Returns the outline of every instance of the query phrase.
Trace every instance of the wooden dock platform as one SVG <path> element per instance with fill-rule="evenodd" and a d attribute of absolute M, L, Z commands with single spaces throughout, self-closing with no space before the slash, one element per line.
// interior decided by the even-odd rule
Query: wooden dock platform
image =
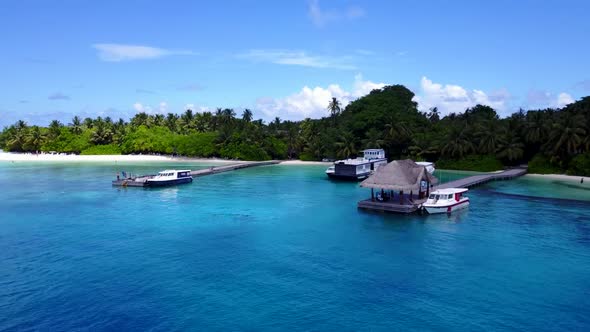
<path fill-rule="evenodd" d="M 282 161 L 271 160 L 273 161 L 245 162 L 241 162 L 234 164 L 219 166 L 213 166 L 208 168 L 191 171 L 191 177 L 198 177 L 237 170 L 247 168 L 260 166 L 273 165 L 278 164 Z M 146 187 L 146 180 L 156 175 L 143 175 L 141 176 L 133 177 L 112 181 L 112 186 L 127 187 Z"/>
<path fill-rule="evenodd" d="M 417 211 L 421 208 L 422 202 L 423 204 L 427 199 L 416 199 L 412 201 L 406 198 L 402 204 L 397 200 L 395 199 L 391 201 L 378 201 L 369 199 L 359 201 L 357 207 L 362 209 L 386 212 L 400 213 L 409 214 Z"/>
<path fill-rule="evenodd" d="M 527 174 L 527 168 L 516 168 L 510 169 L 495 173 L 489 173 L 478 175 L 476 175 L 456 180 L 441 184 L 435 187 L 434 190 L 438 189 L 455 188 L 469 188 L 487 183 L 491 181 L 506 180 L 510 180 L 523 175 Z"/>
<path fill-rule="evenodd" d="M 527 168 L 523 167 L 524 168 L 514 168 L 495 173 L 489 173 L 476 175 L 444 183 L 434 187 L 431 191 L 439 189 L 454 188 L 469 188 L 487 183 L 491 181 L 504 180 L 509 180 L 523 175 L 527 173 Z M 388 212 L 409 214 L 420 210 L 426 199 L 419 199 L 415 198 L 412 200 L 409 199 L 409 194 L 406 194 L 402 203 L 396 198 L 389 201 L 380 201 L 369 199 L 359 201 L 357 207 L 362 209 L 383 212 Z"/>
<path fill-rule="evenodd" d="M 192 177 L 199 177 L 214 174 L 225 172 L 232 171 L 240 169 L 253 167 L 279 164 L 282 161 L 273 160 L 271 161 L 244 162 L 235 164 L 220 166 L 216 166 L 205 169 L 196 170 L 191 172 Z"/>

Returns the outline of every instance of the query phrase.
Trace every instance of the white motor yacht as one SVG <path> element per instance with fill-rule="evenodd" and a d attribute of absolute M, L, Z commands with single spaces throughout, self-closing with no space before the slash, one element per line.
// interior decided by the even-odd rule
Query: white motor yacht
<path fill-rule="evenodd" d="M 446 189 L 441 189 L 431 192 L 426 202 L 422 206 L 429 214 L 442 213 L 450 213 L 454 211 L 466 208 L 469 206 L 469 198 L 462 195 L 469 190 L 465 188 L 448 188 Z"/>

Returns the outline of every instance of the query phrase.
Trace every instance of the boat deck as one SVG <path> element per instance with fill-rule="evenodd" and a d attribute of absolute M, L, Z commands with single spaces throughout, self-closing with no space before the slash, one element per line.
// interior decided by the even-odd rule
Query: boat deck
<path fill-rule="evenodd" d="M 209 167 L 209 168 L 191 171 L 191 177 L 198 177 L 237 170 L 240 169 L 253 167 L 260 166 L 272 165 L 281 163 L 278 161 L 272 160 L 274 161 L 246 162 L 242 162 L 234 164 L 229 165 L 217 166 Z M 142 176 L 112 181 L 112 186 L 125 187 L 146 187 L 147 185 L 146 180 L 156 175 L 142 175 Z"/>

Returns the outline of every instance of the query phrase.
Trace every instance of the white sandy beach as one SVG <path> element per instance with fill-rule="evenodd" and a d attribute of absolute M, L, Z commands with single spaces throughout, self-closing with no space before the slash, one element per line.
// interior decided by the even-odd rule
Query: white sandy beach
<path fill-rule="evenodd" d="M 584 182 L 589 181 L 590 181 L 590 177 L 579 176 L 575 176 L 562 174 L 527 174 L 524 176 L 530 177 L 541 178 L 551 180 L 571 181 L 580 182 L 581 179 L 584 179 Z"/>
<path fill-rule="evenodd" d="M 281 165 L 314 165 L 325 166 L 329 166 L 333 164 L 333 162 L 310 161 L 292 160 L 286 160 L 281 162 Z"/>
<path fill-rule="evenodd" d="M 147 155 L 85 155 L 63 154 L 41 154 L 19 153 L 12 153 L 0 152 L 0 162 L 85 162 L 200 162 L 223 163 L 238 163 L 241 161 L 232 160 L 218 159 L 173 157 L 169 156 Z"/>
<path fill-rule="evenodd" d="M 40 154 L 22 153 L 9 153 L 0 151 L 0 162 L 90 162 L 200 162 L 223 163 L 239 163 L 244 161 L 236 160 L 231 160 L 212 158 L 197 158 L 175 157 L 160 155 L 85 155 L 63 154 L 52 154 L 44 153 Z M 301 161 L 302 160 L 288 160 L 280 162 L 283 165 L 317 165 L 328 166 L 332 164 L 331 162 Z"/>
<path fill-rule="evenodd" d="M 62 154 L 51 154 L 9 153 L 0 151 L 0 162 L 72 162 L 76 163 L 85 162 L 165 162 L 226 163 L 239 163 L 244 161 L 210 158 L 197 158 L 175 157 L 160 155 L 84 155 Z M 530 173 L 524 176 L 542 178 L 550 180 L 572 181 L 579 182 L 583 178 L 584 182 L 590 181 L 590 177 L 574 176 L 562 174 L 532 174 Z M 291 160 L 286 160 L 279 164 L 284 165 L 299 166 L 308 165 L 329 166 L 333 164 L 332 162 L 311 161 Z"/>

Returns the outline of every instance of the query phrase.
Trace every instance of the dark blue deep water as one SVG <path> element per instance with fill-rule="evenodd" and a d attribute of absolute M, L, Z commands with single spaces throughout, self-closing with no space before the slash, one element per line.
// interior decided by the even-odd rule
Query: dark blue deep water
<path fill-rule="evenodd" d="M 274 166 L 243 170 L 196 179 L 193 184 L 156 190 L 111 188 L 110 182 L 116 171 L 123 169 L 149 173 L 165 168 L 158 166 L 0 163 L 0 330 L 82 331 L 175 330 L 322 330 L 475 331 L 479 330 L 532 331 L 590 331 L 590 203 L 530 197 L 538 184 L 544 193 L 560 184 L 541 184 L 523 179 L 484 186 L 470 191 L 471 208 L 451 216 L 401 216 L 357 211 L 356 202 L 370 194 L 355 183 L 335 183 L 326 179 L 321 166 Z M 573 189 L 590 199 L 587 187 Z"/>

